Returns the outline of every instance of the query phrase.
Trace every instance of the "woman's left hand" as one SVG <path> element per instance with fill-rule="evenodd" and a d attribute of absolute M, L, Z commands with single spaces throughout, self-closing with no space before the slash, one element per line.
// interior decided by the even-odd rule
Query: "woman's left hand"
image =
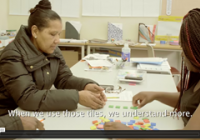
<path fill-rule="evenodd" d="M 106 122 L 104 125 L 104 130 L 133 130 L 131 128 L 121 123 L 117 122 Z"/>
<path fill-rule="evenodd" d="M 94 93 L 100 94 L 101 101 L 102 99 L 105 103 L 107 100 L 107 99 L 104 93 L 103 92 L 104 89 L 95 84 L 88 84 L 86 85 L 84 90 L 86 90 L 90 91 Z"/>

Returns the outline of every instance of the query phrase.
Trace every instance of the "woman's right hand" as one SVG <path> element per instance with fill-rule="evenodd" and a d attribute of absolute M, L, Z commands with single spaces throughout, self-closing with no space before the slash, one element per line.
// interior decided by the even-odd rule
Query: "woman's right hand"
<path fill-rule="evenodd" d="M 99 109 L 104 107 L 105 103 L 104 101 L 100 99 L 100 94 L 92 93 L 91 91 L 83 90 L 84 91 L 80 91 L 79 94 L 79 103 L 84 106 L 89 107 L 91 107 L 93 109 Z"/>
<path fill-rule="evenodd" d="M 137 94 L 133 97 L 132 101 L 133 105 L 133 106 L 137 106 L 138 108 L 142 108 L 142 107 L 156 99 L 156 98 L 158 94 L 159 93 L 153 92 L 141 92 Z M 139 100 L 140 103 L 138 103 Z"/>

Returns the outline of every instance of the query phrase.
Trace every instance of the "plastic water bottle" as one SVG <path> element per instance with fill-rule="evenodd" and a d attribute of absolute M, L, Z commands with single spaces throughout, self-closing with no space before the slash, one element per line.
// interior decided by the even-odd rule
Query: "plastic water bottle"
<path fill-rule="evenodd" d="M 130 62 L 130 54 L 131 56 L 130 52 L 131 54 L 131 49 L 129 48 L 129 44 L 125 43 L 127 44 L 124 44 L 124 47 L 122 49 L 122 60 L 128 60 L 126 61 Z"/>

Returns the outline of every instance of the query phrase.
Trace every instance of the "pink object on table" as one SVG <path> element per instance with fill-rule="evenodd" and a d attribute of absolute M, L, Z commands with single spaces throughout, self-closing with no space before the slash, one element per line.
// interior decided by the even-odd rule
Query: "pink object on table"
<path fill-rule="evenodd" d="M 135 83 L 129 83 L 129 85 L 134 86 L 137 84 Z"/>

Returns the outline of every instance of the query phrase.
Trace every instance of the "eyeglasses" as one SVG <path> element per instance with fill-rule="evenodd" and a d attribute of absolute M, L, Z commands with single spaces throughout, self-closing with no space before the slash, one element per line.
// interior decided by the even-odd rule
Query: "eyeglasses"
<path fill-rule="evenodd" d="M 122 89 L 122 87 L 120 86 L 116 89 L 114 89 L 110 87 L 108 87 L 105 89 L 105 93 L 106 93 L 113 94 L 111 93 L 119 94 L 127 89 Z"/>

